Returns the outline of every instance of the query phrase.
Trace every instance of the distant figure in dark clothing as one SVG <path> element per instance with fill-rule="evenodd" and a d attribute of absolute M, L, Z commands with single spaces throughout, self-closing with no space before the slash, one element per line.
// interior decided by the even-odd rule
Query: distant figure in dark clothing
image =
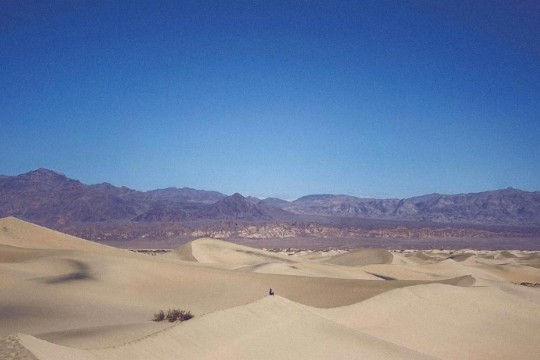
<path fill-rule="evenodd" d="M 270 288 L 269 293 L 270 296 L 273 296 L 274 294 L 273 290 L 271 289 L 273 288 Z"/>

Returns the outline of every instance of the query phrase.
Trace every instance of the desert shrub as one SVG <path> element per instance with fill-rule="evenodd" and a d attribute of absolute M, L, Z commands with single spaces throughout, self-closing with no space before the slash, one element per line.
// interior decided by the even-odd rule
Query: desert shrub
<path fill-rule="evenodd" d="M 183 314 L 182 319 L 181 321 L 185 321 L 193 318 L 195 316 L 189 311 L 188 311 Z"/>
<path fill-rule="evenodd" d="M 169 309 L 167 312 L 166 318 L 167 318 L 169 322 L 173 322 L 179 319 L 180 315 L 180 310 L 176 309 Z"/>
<path fill-rule="evenodd" d="M 153 321 L 160 322 L 158 321 L 163 321 L 165 318 L 165 314 L 163 310 L 160 310 L 160 311 L 154 314 L 154 315 Z"/>
<path fill-rule="evenodd" d="M 154 314 L 154 321 L 162 321 L 166 319 L 170 322 L 180 321 L 180 322 L 188 320 L 193 318 L 195 316 L 189 311 L 188 311 L 177 309 L 168 309 L 166 313 L 166 315 L 163 310 L 161 310 L 157 313 Z"/>

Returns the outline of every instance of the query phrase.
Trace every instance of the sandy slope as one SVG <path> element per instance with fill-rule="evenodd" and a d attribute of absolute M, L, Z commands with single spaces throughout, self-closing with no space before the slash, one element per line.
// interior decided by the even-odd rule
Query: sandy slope
<path fill-rule="evenodd" d="M 80 250 L 91 251 L 97 253 L 119 253 L 118 249 L 85 240 L 20 220 L 14 217 L 0 218 L 0 244 L 14 246 L 21 248 L 34 249 L 51 249 L 74 250 Z"/>
<path fill-rule="evenodd" d="M 149 256 L 112 248 L 75 238 L 12 218 L 0 219 L 0 315 L 0 358 L 8 358 L 11 353 L 26 357 L 29 351 L 40 359 L 113 359 L 180 358 L 193 359 L 322 358 L 505 358 L 512 354 L 518 358 L 534 358 L 540 334 L 540 289 L 514 285 L 515 281 L 540 282 L 540 269 L 533 266 L 538 259 L 535 254 L 518 252 L 455 254 L 440 252 L 400 254 L 377 250 L 365 250 L 330 256 L 289 256 L 210 239 L 199 239 L 165 256 Z M 195 319 L 176 325 L 150 322 L 154 312 L 171 307 L 189 309 L 196 315 Z M 265 296 L 271 286 L 277 292 L 275 297 Z"/>
<path fill-rule="evenodd" d="M 46 333 L 89 328 L 131 324 L 138 327 L 147 322 L 158 309 L 180 306 L 191 310 L 198 315 L 251 302 L 266 294 L 271 286 L 279 294 L 304 304 L 321 307 L 341 306 L 354 303 L 391 289 L 421 283 L 415 280 L 394 282 L 316 277 L 289 276 L 230 270 L 210 267 L 203 264 L 148 256 L 110 248 L 80 240 L 69 250 L 51 248 L 48 244 L 58 244 L 66 239 L 63 234 L 52 231 L 36 231 L 42 228 L 19 221 L 11 222 L 8 233 L 29 233 L 36 238 L 37 246 L 50 248 L 42 250 L 33 249 L 31 257 L 21 257 L 20 253 L 27 253 L 29 249 L 16 248 L 11 245 L 3 246 L 5 262 L 0 263 L 1 284 L 0 289 L 5 296 L 0 297 L 0 306 L 2 306 L 0 336 L 15 332 Z M 220 242 L 222 246 L 213 251 L 232 251 L 226 247 L 236 248 L 234 244 Z M 0 237 L 0 244 L 7 242 L 13 244 L 12 237 Z M 238 263 L 242 267 L 244 254 L 239 253 Z M 27 240 L 25 246 L 33 245 Z"/>
<path fill-rule="evenodd" d="M 351 267 L 369 264 L 390 263 L 393 256 L 389 251 L 378 249 L 365 249 L 330 257 L 319 258 L 315 261 L 306 261 L 306 258 L 265 251 L 214 239 L 202 238 L 189 243 L 177 249 L 165 257 L 197 262 L 220 268 L 240 270 L 246 272 L 314 277 L 373 280 L 381 279 L 379 277 L 368 272 L 352 268 Z"/>
<path fill-rule="evenodd" d="M 325 262 L 338 265 L 355 266 L 363 266 L 373 264 L 391 264 L 393 259 L 393 255 L 389 251 L 381 249 L 364 249 L 360 250 L 356 250 L 334 256 Z"/>
<path fill-rule="evenodd" d="M 479 359 L 505 359 L 517 357 L 521 359 L 536 359 L 540 353 L 540 309 L 538 305 L 494 288 L 480 287 L 461 288 L 438 284 L 430 284 L 398 289 L 372 298 L 357 304 L 323 311 L 326 317 L 351 328 L 368 333 L 379 338 L 440 358 Z"/>
<path fill-rule="evenodd" d="M 42 359 L 57 359 L 61 356 L 68 358 L 101 359 L 167 359 L 176 358 L 199 359 L 285 359 L 374 358 L 397 359 L 426 359 L 430 357 L 344 326 L 318 315 L 316 309 L 311 309 L 283 298 L 277 296 L 265 298 L 250 304 L 214 313 L 201 318 L 178 325 L 168 330 L 124 346 L 109 349 L 90 351 L 80 351 L 51 344 L 29 336 L 21 336 L 21 344 Z"/>
<path fill-rule="evenodd" d="M 201 238 L 177 249 L 174 253 L 182 260 L 190 260 L 190 258 L 200 263 L 213 264 L 246 265 L 252 265 L 269 262 L 276 262 L 287 263 L 294 262 L 285 256 L 245 246 L 210 238 Z"/>

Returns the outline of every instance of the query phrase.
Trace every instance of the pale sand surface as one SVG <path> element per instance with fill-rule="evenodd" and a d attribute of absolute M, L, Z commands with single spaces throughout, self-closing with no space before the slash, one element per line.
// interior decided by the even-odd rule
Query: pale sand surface
<path fill-rule="evenodd" d="M 300 253 L 271 252 L 212 239 L 197 240 L 165 255 L 149 256 L 105 246 L 79 239 L 12 218 L 0 219 L 0 359 L 172 359 L 292 359 L 423 358 L 468 359 L 508 358 L 535 359 L 540 352 L 540 289 L 515 284 L 520 282 L 540 283 L 539 253 L 516 251 L 456 251 L 392 252 L 376 249 Z M 189 309 L 196 317 L 184 323 L 152 322 L 153 313 L 169 308 Z M 278 296 L 266 296 L 271 286 Z"/>
<path fill-rule="evenodd" d="M 335 309 L 322 310 L 326 317 L 338 323 L 388 341 L 438 358 L 483 359 L 536 358 L 540 352 L 540 312 L 539 305 L 490 287 L 477 287 L 461 288 L 438 284 L 430 284 L 399 289 L 377 296 L 360 303 Z"/>

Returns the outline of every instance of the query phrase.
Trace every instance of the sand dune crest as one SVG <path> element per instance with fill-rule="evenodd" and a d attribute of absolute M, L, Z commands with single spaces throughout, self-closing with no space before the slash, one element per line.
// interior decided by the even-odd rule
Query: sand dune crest
<path fill-rule="evenodd" d="M 90 251 L 99 253 L 110 252 L 116 253 L 120 251 L 115 248 L 82 239 L 56 231 L 37 225 L 20 220 L 14 217 L 7 217 L 5 218 L 0 218 L 0 245 L 6 245 L 28 249 L 53 249 Z"/>
<path fill-rule="evenodd" d="M 358 250 L 355 250 L 334 256 L 324 262 L 331 264 L 350 266 L 363 266 L 373 264 L 392 264 L 393 255 L 389 251 L 382 249 L 362 249 Z"/>
<path fill-rule="evenodd" d="M 250 304 L 221 311 L 181 324 L 162 332 L 124 346 L 104 350 L 84 351 L 59 346 L 28 336 L 20 336 L 20 343 L 39 358 L 45 360 L 52 359 L 60 354 L 83 359 L 147 359 L 149 355 L 154 359 L 169 359 L 173 358 L 194 359 L 213 359 L 220 358 L 243 359 L 269 359 L 302 358 L 317 359 L 342 358 L 427 359 L 431 357 L 388 342 L 336 323 L 317 314 L 317 310 L 309 308 L 280 297 L 276 296 L 265 298 Z"/>

